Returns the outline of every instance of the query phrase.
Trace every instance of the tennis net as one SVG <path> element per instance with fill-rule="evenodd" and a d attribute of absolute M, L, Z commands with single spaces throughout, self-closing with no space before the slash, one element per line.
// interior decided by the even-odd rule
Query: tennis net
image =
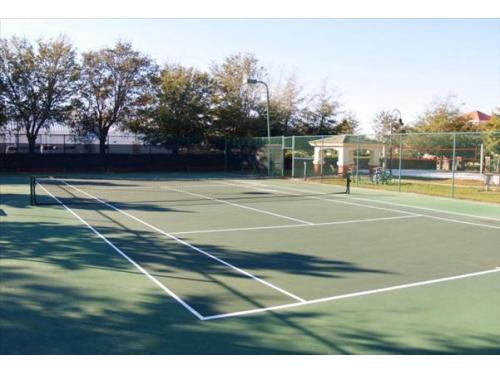
<path fill-rule="evenodd" d="M 219 201 L 249 202 L 275 200 L 295 200 L 300 196 L 331 194 L 294 191 L 273 188 L 265 183 L 257 184 L 255 180 L 239 180 L 224 178 L 159 179 L 109 178 L 90 178 L 31 176 L 31 205 L 51 205 L 64 204 L 69 205 L 100 204 L 98 199 L 110 202 L 121 203 L 137 207 L 145 204 L 168 207 L 168 206 L 213 204 Z M 342 179 L 339 183 L 339 193 L 344 191 L 344 183 Z"/>

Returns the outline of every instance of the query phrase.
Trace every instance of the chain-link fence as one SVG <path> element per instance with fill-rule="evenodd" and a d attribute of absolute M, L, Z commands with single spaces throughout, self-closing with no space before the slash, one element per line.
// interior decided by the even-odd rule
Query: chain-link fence
<path fill-rule="evenodd" d="M 344 184 L 348 173 L 356 186 L 404 192 L 411 192 L 452 197 L 459 197 L 499 202 L 498 193 L 500 178 L 500 132 L 488 132 L 460 133 L 409 133 L 380 136 L 354 135 L 294 136 L 282 138 L 283 169 L 281 175 L 301 179 L 315 179 L 334 184 Z M 278 137 L 274 137 L 271 144 L 276 147 L 279 143 Z"/>
<path fill-rule="evenodd" d="M 48 133 L 46 134 L 41 134 L 37 137 L 34 152 L 42 154 L 58 154 L 62 153 L 87 154 L 96 154 L 100 153 L 100 147 L 99 140 L 94 137 L 88 137 L 69 134 Z M 110 135 L 106 138 L 105 149 L 105 153 L 116 154 L 170 154 L 176 152 L 175 148 L 149 144 L 140 137 L 135 135 Z M 0 153 L 29 153 L 29 148 L 28 137 L 23 133 L 10 132 L 8 133 L 0 134 Z M 184 152 L 182 146 L 179 151 Z"/>
<path fill-rule="evenodd" d="M 498 190 L 500 169 L 500 132 L 476 133 L 409 133 L 380 136 L 356 135 L 285 136 L 274 137 L 227 139 L 216 137 L 202 140 L 196 139 L 176 139 L 161 145 L 148 144 L 142 137 L 134 135 L 110 135 L 107 139 L 105 153 L 111 154 L 208 155 L 219 155 L 224 161 L 222 168 L 227 171 L 234 171 L 269 176 L 281 176 L 304 179 L 319 179 L 329 183 L 343 184 L 348 173 L 355 186 L 457 197 L 474 195 L 477 191 L 494 193 Z M 35 152 L 39 154 L 96 154 L 100 152 L 98 140 L 69 134 L 43 134 L 38 137 Z M 29 149 L 25 134 L 12 132 L 7 134 L 0 134 L 0 154 L 27 153 Z"/>
<path fill-rule="evenodd" d="M 473 199 L 480 192 L 486 200 L 499 201 L 494 192 L 498 191 L 500 167 L 500 132 L 482 133 L 416 133 L 396 134 L 378 137 L 362 135 L 305 136 L 286 137 L 283 142 L 285 159 L 283 175 L 303 179 L 319 179 L 329 183 L 344 184 L 348 173 L 356 186 L 388 190 L 422 193 L 452 197 L 467 197 Z"/>

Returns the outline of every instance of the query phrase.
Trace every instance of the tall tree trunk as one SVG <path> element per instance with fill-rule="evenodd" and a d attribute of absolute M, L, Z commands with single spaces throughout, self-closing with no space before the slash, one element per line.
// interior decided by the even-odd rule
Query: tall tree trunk
<path fill-rule="evenodd" d="M 99 151 L 101 155 L 104 154 L 106 154 L 106 149 L 107 133 L 105 134 L 101 134 L 99 137 Z"/>
<path fill-rule="evenodd" d="M 30 154 L 34 154 L 35 153 L 36 141 L 37 136 L 35 135 L 29 134 L 25 135 L 27 136 L 29 148 L 29 152 Z"/>

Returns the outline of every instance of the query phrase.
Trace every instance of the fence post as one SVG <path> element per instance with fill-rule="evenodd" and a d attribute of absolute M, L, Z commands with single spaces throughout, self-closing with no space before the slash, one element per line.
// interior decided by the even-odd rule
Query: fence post
<path fill-rule="evenodd" d="M 483 163 L 484 157 L 484 143 L 481 143 L 480 148 L 480 168 L 479 173 L 482 174 L 483 174 L 484 167 Z"/>
<path fill-rule="evenodd" d="M 359 167 L 360 149 L 360 135 L 357 135 L 357 142 L 356 161 L 356 184 L 358 188 L 359 186 Z"/>
<path fill-rule="evenodd" d="M 399 147 L 399 169 L 398 188 L 398 192 L 401 192 L 401 185 L 402 167 L 402 148 L 403 150 L 402 143 L 403 145 L 402 139 L 402 135 L 400 132 Z"/>
<path fill-rule="evenodd" d="M 285 155 L 285 139 L 284 135 L 282 135 L 282 139 L 281 156 L 281 176 L 284 177 L 284 173 Z"/>
<path fill-rule="evenodd" d="M 453 142 L 452 161 L 452 179 L 451 194 L 451 198 L 454 198 L 455 179 L 456 159 L 456 132 L 453 132 Z"/>
<path fill-rule="evenodd" d="M 324 180 L 323 179 L 323 169 L 324 147 L 324 140 L 325 136 L 323 134 L 321 137 L 322 143 L 321 141 L 320 158 L 320 181 Z"/>
<path fill-rule="evenodd" d="M 293 179 L 295 176 L 295 135 L 293 135 L 292 138 L 292 167 L 291 165 L 292 170 L 291 175 Z"/>
<path fill-rule="evenodd" d="M 224 171 L 227 172 L 228 172 L 228 161 L 227 144 L 227 140 L 228 139 L 224 138 Z"/>

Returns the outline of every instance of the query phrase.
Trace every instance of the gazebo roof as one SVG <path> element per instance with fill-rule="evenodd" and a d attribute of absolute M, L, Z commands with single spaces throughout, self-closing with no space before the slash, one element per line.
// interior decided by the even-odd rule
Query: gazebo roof
<path fill-rule="evenodd" d="M 341 147 L 347 145 L 357 145 L 364 146 L 368 145 L 373 146 L 377 145 L 382 146 L 383 144 L 375 140 L 367 138 L 366 136 L 362 136 L 348 135 L 344 134 L 342 135 L 335 135 L 325 138 L 315 140 L 308 143 L 312 146 L 319 147 Z"/>

